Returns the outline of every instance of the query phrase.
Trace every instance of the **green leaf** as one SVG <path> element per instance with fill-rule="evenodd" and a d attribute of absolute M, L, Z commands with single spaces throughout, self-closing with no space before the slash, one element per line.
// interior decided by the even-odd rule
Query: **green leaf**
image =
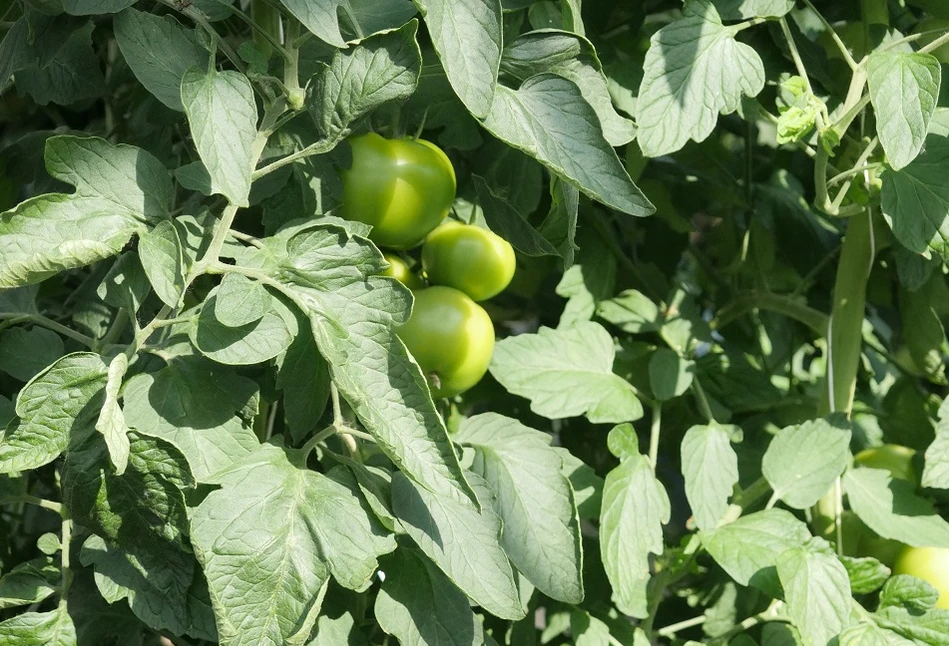
<path fill-rule="evenodd" d="M 949 258 L 949 187 L 944 183 L 945 169 L 949 163 L 949 138 L 931 135 L 926 138 L 923 150 L 912 162 L 900 170 L 884 173 L 881 195 L 881 206 L 883 214 L 898 241 L 912 252 L 929 256 L 932 249 L 945 261 Z"/>
<path fill-rule="evenodd" d="M 795 6 L 795 0 L 713 0 L 715 7 L 723 20 L 741 20 L 762 17 L 778 18 L 787 15 Z"/>
<path fill-rule="evenodd" d="M 472 611 L 466 596 L 418 549 L 402 548 L 382 562 L 385 578 L 375 602 L 374 611 L 376 619 L 385 632 L 396 637 L 404 646 L 424 646 L 430 644 L 450 646 L 481 646 L 484 642 L 483 628 Z"/>
<path fill-rule="evenodd" d="M 806 525 L 785 510 L 771 509 L 750 514 L 715 529 L 701 533 L 703 544 L 716 562 L 739 584 L 754 586 L 776 596 L 781 594 L 776 569 L 779 555 L 789 549 L 803 546 L 811 537 Z"/>
<path fill-rule="evenodd" d="M 566 603 L 579 603 L 583 597 L 581 536 L 575 501 L 569 481 L 561 472 L 563 464 L 548 435 L 530 428 L 513 419 L 492 413 L 486 413 L 465 419 L 454 437 L 455 442 L 474 448 L 475 456 L 471 469 L 484 478 L 495 494 L 496 508 L 503 525 L 501 544 L 517 569 L 541 591 L 548 596 Z"/>
<path fill-rule="evenodd" d="M 61 0 L 63 8 L 65 12 L 73 15 L 95 15 L 117 13 L 134 4 L 135 0 Z"/>
<path fill-rule="evenodd" d="M 936 646 L 946 646 L 946 637 L 949 633 L 949 610 L 935 609 L 925 613 L 900 607 L 889 606 L 880 610 L 873 616 L 877 623 L 884 628 L 906 638 L 909 642 L 898 640 L 888 639 L 888 644 L 898 644 L 898 646 L 909 646 L 909 643 Z"/>
<path fill-rule="evenodd" d="M 649 365 L 650 388 L 658 401 L 668 401 L 685 393 L 691 387 L 695 365 L 693 361 L 683 358 L 673 350 L 661 347 L 652 353 Z"/>
<path fill-rule="evenodd" d="M 945 402 L 939 409 L 939 420 L 936 426 L 936 437 L 925 451 L 925 463 L 921 483 L 923 487 L 930 487 L 944 489 L 949 489 L 949 409 L 944 412 Z M 2 337 L 0 337 L 0 346 L 2 346 Z"/>
<path fill-rule="evenodd" d="M 41 371 L 64 355 L 65 350 L 61 337 L 56 333 L 41 327 L 34 327 L 28 330 L 23 328 L 11 328 L 0 333 L 0 369 L 17 380 L 27 382 Z"/>
<path fill-rule="evenodd" d="M 881 591 L 879 607 L 883 608 L 890 606 L 902 606 L 908 609 L 923 612 L 937 605 L 941 592 L 928 582 L 914 576 L 903 574 L 897 574 L 888 580 Z"/>
<path fill-rule="evenodd" d="M 424 376 L 393 330 L 407 320 L 412 301 L 409 290 L 395 281 L 379 276 L 384 266 L 383 256 L 367 238 L 353 235 L 338 225 L 320 223 L 267 240 L 268 250 L 263 256 L 272 258 L 268 272 L 282 287 L 282 291 L 309 317 L 310 329 L 329 369 L 331 378 L 362 424 L 375 437 L 378 447 L 406 474 L 431 491 L 445 496 L 461 493 L 473 501 L 474 496 L 466 482 L 443 423 L 432 402 Z"/>
<path fill-rule="evenodd" d="M 277 361 L 278 372 L 275 385 L 283 391 L 284 396 L 282 400 L 284 418 L 294 442 L 299 442 L 315 429 L 325 409 L 330 393 L 330 382 L 329 371 L 325 360 L 320 354 L 312 334 L 305 320 L 298 320 L 300 331 L 284 354 Z"/>
<path fill-rule="evenodd" d="M 805 545 L 791 548 L 781 553 L 778 557 L 776 565 L 789 615 L 800 632 L 805 646 L 826 646 L 849 622 L 852 601 L 849 579 L 847 572 L 827 542 L 815 537 Z"/>
<path fill-rule="evenodd" d="M 235 328 L 254 323 L 260 320 L 272 309 L 273 299 L 269 292 L 259 283 L 237 274 L 226 274 L 219 285 L 214 306 L 214 318 L 225 326 Z"/>
<path fill-rule="evenodd" d="M 637 216 L 648 216 L 656 210 L 635 185 L 602 133 L 597 115 L 574 83 L 557 75 L 545 73 L 531 77 L 516 90 L 498 85 L 490 111 L 484 119 L 483 126 L 495 136 L 541 162 L 552 172 L 593 199 L 622 212 Z"/>
<path fill-rule="evenodd" d="M 106 276 L 97 288 L 97 295 L 106 303 L 118 308 L 123 308 L 130 314 L 134 316 L 138 311 L 150 292 L 150 288 L 147 276 L 144 272 L 138 257 L 133 253 L 123 253 L 114 263 Z"/>
<path fill-rule="evenodd" d="M 279 299 L 270 298 L 270 307 L 261 318 L 239 326 L 231 326 L 218 319 L 219 310 L 232 315 L 229 305 L 219 306 L 220 293 L 227 288 L 223 283 L 209 293 L 191 330 L 190 338 L 195 346 L 207 357 L 217 362 L 229 365 L 251 365 L 267 361 L 279 355 L 289 347 L 297 331 L 295 316 Z M 269 296 L 264 288 L 260 287 Z"/>
<path fill-rule="evenodd" d="M 342 6 L 348 4 L 346 0 L 323 0 L 316 2 L 309 0 L 279 0 L 281 4 L 307 29 L 321 40 L 336 48 L 346 48 L 347 44 L 340 30 L 338 14 Z"/>
<path fill-rule="evenodd" d="M 501 519 L 496 512 L 493 497 L 486 484 L 479 476 L 469 473 L 468 478 L 475 490 L 481 507 L 480 514 L 458 495 L 437 496 L 413 483 L 400 473 L 393 474 L 392 489 L 393 508 L 405 531 L 421 549 L 450 579 L 476 603 L 492 614 L 505 619 L 518 619 L 526 615 L 519 598 L 511 565 L 499 542 L 502 529 Z"/>
<path fill-rule="evenodd" d="M 55 52 L 55 56 L 45 65 L 35 62 L 16 72 L 15 77 L 18 91 L 32 96 L 35 102 L 44 106 L 50 103 L 61 105 L 67 105 L 106 95 L 106 87 L 97 56 L 93 49 L 92 36 L 94 23 L 90 20 L 81 27 L 61 36 L 65 39 L 49 50 Z M 41 38 L 50 38 L 45 33 Z"/>
<path fill-rule="evenodd" d="M 782 429 L 771 441 L 762 461 L 762 473 L 771 485 L 777 497 L 793 508 L 805 509 L 815 504 L 830 488 L 846 467 L 850 459 L 849 445 L 851 437 L 850 429 L 836 427 L 826 420 L 818 419 Z"/>
<path fill-rule="evenodd" d="M 410 0 L 348 0 L 347 7 L 347 14 L 350 19 L 358 28 L 354 27 L 358 33 L 367 34 L 374 34 L 396 28 L 403 25 L 419 12 Z"/>
<path fill-rule="evenodd" d="M 317 622 L 316 633 L 312 641 L 308 642 L 306 646 L 368 646 L 369 643 L 355 625 L 355 620 L 348 610 L 338 617 L 334 618 L 328 615 L 321 615 Z"/>
<path fill-rule="evenodd" d="M 636 436 L 627 424 L 626 442 L 618 442 L 620 426 L 610 432 L 610 450 L 622 460 L 606 477 L 603 489 L 599 534 L 599 545 L 604 567 L 613 589 L 614 600 L 621 611 L 634 613 L 641 584 L 649 575 L 649 555 L 663 553 L 662 525 L 669 522 L 671 510 L 669 498 L 662 484 L 656 479 L 647 457 L 641 454 L 628 440 Z"/>
<path fill-rule="evenodd" d="M 608 625 L 585 610 L 577 609 L 572 609 L 570 616 L 570 631 L 575 640 L 574 642 L 575 646 L 596 646 L 610 643 L 610 630 Z"/>
<path fill-rule="evenodd" d="M 184 111 L 181 96 L 181 82 L 186 72 L 193 67 L 206 67 L 209 54 L 198 42 L 193 31 L 182 27 L 171 15 L 159 16 L 129 8 L 114 17 L 113 27 L 117 44 L 131 70 L 144 87 L 165 105 L 173 110 Z"/>
<path fill-rule="evenodd" d="M 195 356 L 183 356 L 168 362 L 167 366 L 154 373 L 136 375 L 127 382 L 124 391 L 124 410 L 128 424 L 140 433 L 163 439 L 179 450 L 184 456 L 198 482 L 209 482 L 214 474 L 234 464 L 255 449 L 259 443 L 250 426 L 240 415 L 249 406 L 256 408 L 257 384 L 229 369 Z"/>
<path fill-rule="evenodd" d="M 106 444 L 99 435 L 93 435 L 82 445 L 68 452 L 63 468 L 63 501 L 75 520 L 100 535 L 128 549 L 144 549 L 157 543 L 170 542 L 183 545 L 187 519 L 184 491 L 193 487 L 194 481 L 183 457 L 173 446 L 161 440 L 129 432 L 130 448 L 128 467 L 123 475 L 116 475 L 109 460 Z"/>
<path fill-rule="evenodd" d="M 838 642 L 841 646 L 911 646 L 914 642 L 907 640 L 892 632 L 881 628 L 872 622 L 863 621 L 860 623 L 852 625 L 840 634 Z"/>
<path fill-rule="evenodd" d="M 326 476 L 291 462 L 285 449 L 271 445 L 263 445 L 218 478 L 221 488 L 208 495 L 192 512 L 191 539 L 207 580 L 222 643 L 233 645 L 278 646 L 307 638 L 317 617 L 330 573 L 342 586 L 357 590 L 366 589 L 377 566 L 377 556 L 392 546 L 374 531 L 355 493 Z"/>
<path fill-rule="evenodd" d="M 25 605 L 38 604 L 52 595 L 56 592 L 61 583 L 61 570 L 51 557 L 45 556 L 18 564 L 0 578 L 0 609 L 6 609 Z"/>
<path fill-rule="evenodd" d="M 893 169 L 898 170 L 908 165 L 919 153 L 925 141 L 938 98 L 941 79 L 941 67 L 936 57 L 930 54 L 884 51 L 871 53 L 867 61 L 867 79 L 870 98 L 875 112 L 877 132 L 889 163 Z"/>
<path fill-rule="evenodd" d="M 592 423 L 615 423 L 639 419 L 643 413 L 642 406 L 630 385 L 612 372 L 615 351 L 612 337 L 599 324 L 582 321 L 571 328 L 556 330 L 542 327 L 537 334 L 522 334 L 504 339 L 496 343 L 490 369 L 491 373 L 509 392 L 531 399 L 531 411 L 553 420 L 585 414 Z"/>
<path fill-rule="evenodd" d="M 181 99 L 195 145 L 202 161 L 210 173 L 213 193 L 224 195 L 235 206 L 248 206 L 253 168 L 253 145 L 257 136 L 257 107 L 253 88 L 247 77 L 236 71 L 206 71 L 191 67 L 181 79 Z"/>
<path fill-rule="evenodd" d="M 593 45 L 583 37 L 571 33 L 552 30 L 543 30 L 520 35 L 503 49 L 500 70 L 521 82 L 538 73 L 553 73 L 568 79 L 577 85 L 586 100 L 596 112 L 601 125 L 604 136 L 611 146 L 622 146 L 632 141 L 636 134 L 635 125 L 628 119 L 619 115 L 613 106 L 607 85 L 607 80 Z"/>
<path fill-rule="evenodd" d="M 739 29 L 724 26 L 713 4 L 708 0 L 686 0 L 682 18 L 662 28 L 652 36 L 644 64 L 644 74 L 637 102 L 638 141 L 646 157 L 657 157 L 680 150 L 689 139 L 700 142 L 706 139 L 715 127 L 719 113 L 728 114 L 738 110 L 743 96 L 755 97 L 764 87 L 764 68 L 760 57 L 752 47 L 734 39 Z"/>
<path fill-rule="evenodd" d="M 568 299 L 558 323 L 558 329 L 568 328 L 580 322 L 592 319 L 599 303 L 607 299 L 615 293 L 617 262 L 615 256 L 609 253 L 604 253 L 600 241 L 593 232 L 581 233 L 579 252 L 574 257 L 574 264 L 567 268 L 555 289 L 556 294 Z"/>
<path fill-rule="evenodd" d="M 182 297 L 185 286 L 186 265 L 182 242 L 183 226 L 174 220 L 162 220 L 158 225 L 140 235 L 138 247 L 138 252 L 142 267 L 157 296 L 169 307 L 177 307 Z"/>
<path fill-rule="evenodd" d="M 168 544 L 149 544 L 148 548 L 128 551 L 109 544 L 99 536 L 91 535 L 82 545 L 80 560 L 84 566 L 94 566 L 96 584 L 103 597 L 111 604 L 126 598 L 133 613 L 153 630 L 166 630 L 175 635 L 181 635 L 188 630 L 188 592 L 193 580 L 195 563 L 193 557 Z"/>
<path fill-rule="evenodd" d="M 563 462 L 562 472 L 570 481 L 580 518 L 587 519 L 593 519 L 598 518 L 601 504 L 603 481 L 591 467 L 562 447 L 554 447 L 555 451 L 559 454 Z"/>
<path fill-rule="evenodd" d="M 474 116 L 482 120 L 489 114 L 496 91 L 502 89 L 497 83 L 502 46 L 503 26 L 500 0 L 473 0 L 461 3 L 450 0 L 414 0 L 424 19 L 433 44 L 455 93 Z"/>
<path fill-rule="evenodd" d="M 728 506 L 728 501 L 739 478 L 737 455 L 731 445 L 731 438 L 741 431 L 738 427 L 726 427 L 713 422 L 707 425 L 694 425 L 686 432 L 681 444 L 681 460 L 686 494 L 698 529 L 709 530 L 714 529 Z"/>
<path fill-rule="evenodd" d="M 41 613 L 35 612 L 28 612 L 15 616 L 0 623 L 0 643 L 4 646 L 77 646 L 76 629 L 70 616 L 67 612 L 65 604 L 61 604 L 53 611 Z"/>
<path fill-rule="evenodd" d="M 929 501 L 915 495 L 915 484 L 901 479 L 892 479 L 888 471 L 879 469 L 862 468 L 849 470 L 844 476 L 843 482 L 851 507 L 864 523 L 880 536 L 897 540 L 912 546 L 949 547 L 949 523 L 938 515 Z"/>
<path fill-rule="evenodd" d="M 100 356 L 92 353 L 74 353 L 63 357 L 31 380 L 20 392 L 17 398 L 16 409 L 19 421 L 8 428 L 0 438 L 0 473 L 8 473 L 38 468 L 55 460 L 70 446 L 76 446 L 95 432 L 95 424 L 102 404 L 108 369 Z"/>
<path fill-rule="evenodd" d="M 559 255 L 557 249 L 532 226 L 518 212 L 512 204 L 495 194 L 482 177 L 472 174 L 472 179 L 478 198 L 478 202 L 483 211 L 485 220 L 492 230 L 506 240 L 518 251 L 525 255 L 533 257 Z"/>
<path fill-rule="evenodd" d="M 658 331 L 662 323 L 662 317 L 657 306 L 647 297 L 637 290 L 626 290 L 614 298 L 600 302 L 597 308 L 597 316 L 614 325 L 626 332 L 635 334 Z"/>
<path fill-rule="evenodd" d="M 167 216 L 173 192 L 170 176 L 159 160 L 143 150 L 132 146 L 111 144 L 103 138 L 63 136 L 49 137 L 46 144 L 46 167 L 51 176 L 76 187 L 73 194 L 51 193 L 30 198 L 11 211 L 0 214 L 0 289 L 39 282 L 63 270 L 83 266 L 118 253 L 134 233 L 142 231 L 144 223 L 155 221 Z"/>
<path fill-rule="evenodd" d="M 852 591 L 856 594 L 867 594 L 876 590 L 890 577 L 891 570 L 876 559 L 871 557 L 861 557 L 839 556 L 848 574 Z"/>
<path fill-rule="evenodd" d="M 108 449 L 109 456 L 117 475 L 121 476 L 127 468 L 130 452 L 130 441 L 128 435 L 129 430 L 119 400 L 120 390 L 129 365 L 128 355 L 124 354 L 117 354 L 109 364 L 106 384 L 104 389 L 105 397 L 95 427 L 103 436 Z"/>
<path fill-rule="evenodd" d="M 551 203 L 547 217 L 542 221 L 539 232 L 555 246 L 564 260 L 563 264 L 566 269 L 572 266 L 577 245 L 575 241 L 579 207 L 580 193 L 578 188 L 562 180 L 558 177 L 554 176 L 549 179 Z"/>
<path fill-rule="evenodd" d="M 413 20 L 400 29 L 368 38 L 352 49 L 335 52 L 331 63 L 316 76 L 311 114 L 325 137 L 339 141 L 348 134 L 353 123 L 384 103 L 405 100 L 413 94 L 417 86 L 421 69 L 421 53 L 416 38 L 418 23 Z"/>

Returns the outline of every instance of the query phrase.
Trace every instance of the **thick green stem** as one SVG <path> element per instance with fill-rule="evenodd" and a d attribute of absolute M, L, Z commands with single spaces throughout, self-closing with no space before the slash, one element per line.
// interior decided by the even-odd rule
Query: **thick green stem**
<path fill-rule="evenodd" d="M 250 12 L 252 21 L 258 26 L 259 30 L 255 30 L 253 38 L 255 43 L 268 60 L 274 51 L 273 41 L 279 41 L 281 29 L 279 11 L 271 4 L 265 0 L 251 0 Z"/>

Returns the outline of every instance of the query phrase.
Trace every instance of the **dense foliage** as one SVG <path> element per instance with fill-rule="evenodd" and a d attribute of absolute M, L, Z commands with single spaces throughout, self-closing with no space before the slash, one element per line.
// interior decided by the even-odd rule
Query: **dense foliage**
<path fill-rule="evenodd" d="M 949 646 L 949 415 L 946 323 L 949 318 L 949 102 L 940 80 L 949 52 L 949 4 L 933 0 L 368 0 L 7 0 L 0 10 L 0 646 L 561 645 Z M 450 219 L 423 249 L 415 245 L 448 213 Z"/>

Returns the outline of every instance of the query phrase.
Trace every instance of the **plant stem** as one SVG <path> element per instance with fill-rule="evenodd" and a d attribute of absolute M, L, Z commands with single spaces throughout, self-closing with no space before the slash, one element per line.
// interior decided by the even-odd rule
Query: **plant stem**
<path fill-rule="evenodd" d="M 803 0 L 804 4 L 815 14 L 829 33 L 834 41 L 847 64 L 853 70 L 857 69 L 858 65 L 850 53 L 849 50 L 837 34 L 830 23 L 826 19 L 814 6 L 810 0 Z"/>
<path fill-rule="evenodd" d="M 70 547 L 73 525 L 71 520 L 65 510 L 63 509 L 61 531 L 62 535 L 61 542 L 61 559 L 62 581 L 61 593 L 62 603 L 65 603 L 66 598 L 72 579 L 72 573 L 70 565 Z"/>
<path fill-rule="evenodd" d="M 708 399 L 704 390 L 701 385 L 697 376 L 694 376 L 691 384 L 692 390 L 699 408 L 702 413 L 710 423 L 714 423 L 715 419 Z"/>
<path fill-rule="evenodd" d="M 677 622 L 656 630 L 655 634 L 662 637 L 669 637 L 683 630 L 696 626 L 704 624 L 708 618 L 704 615 L 700 615 L 695 617 Z"/>
<path fill-rule="evenodd" d="M 287 51 L 288 57 L 285 63 L 284 72 L 284 84 L 288 90 L 300 89 L 299 76 L 299 49 L 291 44 L 299 37 L 300 31 L 300 24 L 298 20 L 292 16 L 287 18 L 286 28 L 285 43 L 289 43 L 291 47 Z"/>
<path fill-rule="evenodd" d="M 287 165 L 310 156 L 324 154 L 331 151 L 345 137 L 340 136 L 327 140 L 322 140 L 308 146 L 296 152 L 286 156 L 268 165 L 258 169 L 252 173 L 252 179 L 256 180 L 279 169 Z"/>
<path fill-rule="evenodd" d="M 949 42 L 949 31 L 938 38 L 934 40 L 928 44 L 922 47 L 918 51 L 918 53 L 928 54 L 934 51 L 943 45 Z"/>
<path fill-rule="evenodd" d="M 0 313 L 0 320 L 9 320 L 13 323 L 30 322 L 49 329 L 78 342 L 91 349 L 95 348 L 97 344 L 97 340 L 73 330 L 55 321 L 44 316 L 36 314 L 14 313 Z"/>
<path fill-rule="evenodd" d="M 662 402 L 656 401 L 652 406 L 652 420 L 650 436 L 649 455 L 650 465 L 655 473 L 658 454 L 661 426 Z"/>
<path fill-rule="evenodd" d="M 710 324 L 713 329 L 721 329 L 740 316 L 756 308 L 772 311 L 783 314 L 809 327 L 821 336 L 826 335 L 828 317 L 821 312 L 799 302 L 797 298 L 766 291 L 754 291 L 741 294 L 720 311 Z"/>
<path fill-rule="evenodd" d="M 61 514 L 63 509 L 61 503 L 41 498 L 26 494 L 22 495 L 12 496 L 0 499 L 0 505 L 19 503 L 28 503 L 56 513 Z"/>

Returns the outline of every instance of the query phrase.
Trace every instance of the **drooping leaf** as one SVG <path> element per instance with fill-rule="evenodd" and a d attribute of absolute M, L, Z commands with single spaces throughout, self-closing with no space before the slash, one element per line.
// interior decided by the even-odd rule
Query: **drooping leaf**
<path fill-rule="evenodd" d="M 183 295 L 185 284 L 186 265 L 182 239 L 182 225 L 174 220 L 162 220 L 158 225 L 142 234 L 139 239 L 138 252 L 142 267 L 157 296 L 169 307 L 177 307 Z"/>
<path fill-rule="evenodd" d="M 728 505 L 728 500 L 739 480 L 738 461 L 737 455 L 731 445 L 731 439 L 739 429 L 735 427 L 728 428 L 714 423 L 692 426 L 686 433 L 681 444 L 681 460 L 687 498 L 697 525 L 700 529 L 714 529 Z"/>
<path fill-rule="evenodd" d="M 849 470 L 844 476 L 843 485 L 852 509 L 864 523 L 880 536 L 897 540 L 915 546 L 949 547 L 949 523 L 937 513 L 929 501 L 918 496 L 915 492 L 915 484 L 901 479 L 892 479 L 888 471 L 881 469 L 861 468 Z"/>
<path fill-rule="evenodd" d="M 129 429 L 121 406 L 119 402 L 120 390 L 129 366 L 128 356 L 123 353 L 115 356 L 109 365 L 106 384 L 104 389 L 105 397 L 95 427 L 102 435 L 105 440 L 111 462 L 115 468 L 116 474 L 120 476 L 124 473 L 128 464 L 130 450 Z"/>

